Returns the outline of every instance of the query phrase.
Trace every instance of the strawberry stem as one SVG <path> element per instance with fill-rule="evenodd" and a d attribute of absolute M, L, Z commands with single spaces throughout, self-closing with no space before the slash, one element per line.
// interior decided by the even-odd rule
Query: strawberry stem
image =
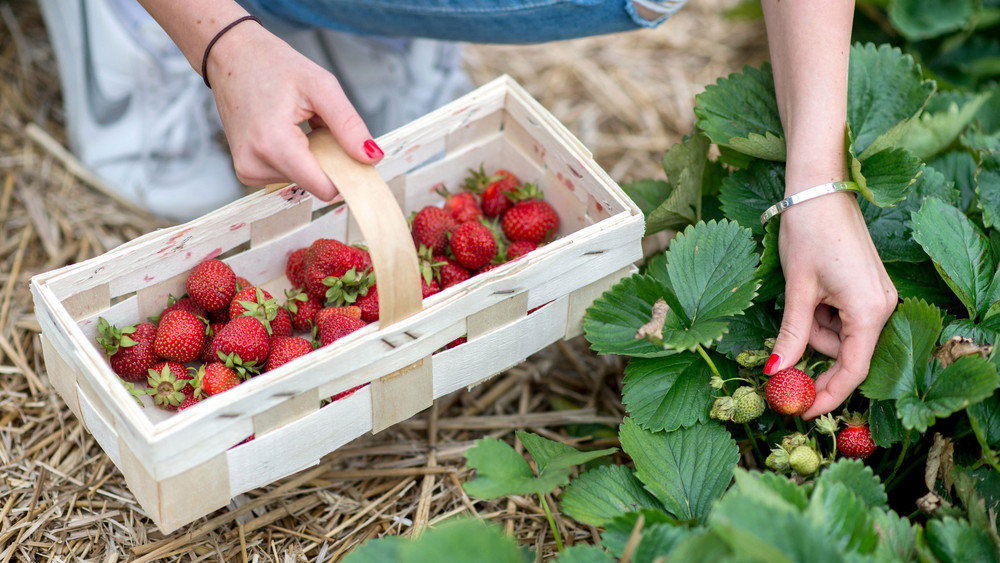
<path fill-rule="evenodd" d="M 564 549 L 562 540 L 557 528 L 551 511 L 544 494 L 538 494 L 540 503 L 544 511 L 555 540 L 557 549 L 560 553 Z"/>

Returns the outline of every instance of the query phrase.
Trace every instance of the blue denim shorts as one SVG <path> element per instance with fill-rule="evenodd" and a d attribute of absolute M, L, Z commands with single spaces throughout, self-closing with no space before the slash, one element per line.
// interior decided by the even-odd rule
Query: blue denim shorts
<path fill-rule="evenodd" d="M 270 24 L 295 28 L 323 27 L 340 31 L 370 35 L 402 37 L 419 37 L 466 42 L 516 44 L 545 42 L 627 31 L 659 25 L 679 9 L 687 0 L 373 0 L 239 0 L 248 10 Z"/>

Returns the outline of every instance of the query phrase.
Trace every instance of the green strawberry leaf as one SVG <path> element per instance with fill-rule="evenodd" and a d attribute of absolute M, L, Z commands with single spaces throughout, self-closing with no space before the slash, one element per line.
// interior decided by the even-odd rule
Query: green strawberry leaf
<path fill-rule="evenodd" d="M 748 167 L 736 171 L 721 182 L 720 200 L 723 211 L 727 217 L 752 230 L 755 235 L 764 234 L 765 229 L 760 220 L 763 211 L 784 197 L 784 178 L 785 168 L 783 164 L 761 160 L 752 160 Z"/>
<path fill-rule="evenodd" d="M 735 360 L 738 354 L 746 350 L 761 350 L 765 348 L 765 340 L 776 337 L 780 327 L 780 317 L 769 307 L 755 304 L 748 309 L 744 315 L 733 317 L 729 326 L 729 331 L 716 346 L 716 351 L 723 353 L 731 359 Z"/>
<path fill-rule="evenodd" d="M 899 515 L 891 510 L 884 510 L 880 508 L 872 508 L 870 513 L 872 523 L 879 532 L 882 538 L 873 555 L 875 561 L 916 561 L 916 543 L 917 539 L 916 528 L 907 517 Z"/>
<path fill-rule="evenodd" d="M 646 273 L 667 287 L 673 287 L 676 303 L 668 316 L 663 338 L 664 347 L 680 350 L 695 350 L 698 345 L 707 346 L 718 340 L 726 333 L 730 317 L 741 313 L 751 305 L 756 294 L 757 284 L 752 277 L 758 261 L 750 231 L 731 221 L 713 222 L 690 226 L 672 240 L 665 265 L 660 262 L 652 263 Z"/>
<path fill-rule="evenodd" d="M 817 485 L 821 483 L 828 485 L 839 483 L 843 485 L 865 504 L 866 508 L 887 508 L 888 498 L 885 488 L 878 477 L 874 473 L 873 469 L 859 460 L 841 458 L 822 471 L 816 481 Z"/>
<path fill-rule="evenodd" d="M 693 562 L 703 562 L 736 563 L 740 561 L 747 561 L 747 554 L 745 550 L 731 548 L 726 542 L 721 534 L 713 530 L 702 528 L 695 528 L 684 538 L 675 545 L 670 553 L 671 557 L 670 561 Z"/>
<path fill-rule="evenodd" d="M 641 179 L 631 182 L 621 184 L 621 188 L 640 209 L 645 217 L 649 217 L 650 213 L 662 204 L 671 195 L 674 190 L 673 186 L 664 180 L 656 179 Z"/>
<path fill-rule="evenodd" d="M 622 557 L 631 535 L 637 524 L 640 515 L 644 519 L 643 528 L 651 526 L 664 525 L 673 527 L 678 525 L 676 520 L 659 510 L 643 509 L 626 513 L 616 517 L 607 523 L 604 531 L 601 535 L 601 543 L 614 557 Z"/>
<path fill-rule="evenodd" d="M 1000 227 L 1000 153 L 986 153 L 982 154 L 982 163 L 975 176 L 977 204 L 983 213 L 983 221 L 986 227 Z"/>
<path fill-rule="evenodd" d="M 942 332 L 939 342 L 943 343 L 956 336 L 972 339 L 978 343 L 984 344 L 995 345 L 1000 337 L 1000 315 L 995 315 L 983 320 L 978 324 L 968 319 L 958 319 L 946 326 Z"/>
<path fill-rule="evenodd" d="M 636 357 L 653 357 L 664 356 L 676 353 L 646 339 L 636 339 L 636 334 L 639 328 L 649 322 L 654 303 L 661 297 L 667 297 L 668 302 L 675 300 L 669 287 L 657 279 L 647 275 L 635 274 L 622 280 L 596 300 L 587 311 L 583 321 L 583 327 L 586 337 L 593 350 L 601 354 L 618 354 Z"/>
<path fill-rule="evenodd" d="M 698 521 L 704 518 L 715 501 L 722 496 L 728 486 L 740 457 L 738 447 L 727 430 L 722 425 L 715 423 L 702 424 L 669 432 L 651 432 L 642 428 L 629 417 L 621 424 L 620 437 L 623 450 L 633 459 L 636 476 L 663 505 L 668 512 L 681 519 Z"/>
<path fill-rule="evenodd" d="M 980 7 L 976 0 L 893 0 L 889 5 L 888 16 L 893 28 L 910 41 L 917 41 L 936 37 L 966 28 Z"/>
<path fill-rule="evenodd" d="M 780 220 L 773 219 L 766 225 L 765 234 L 762 240 L 761 264 L 755 272 L 755 277 L 759 285 L 757 302 L 769 301 L 783 294 L 785 289 L 785 280 L 781 266 L 778 243 L 778 237 L 780 226 Z"/>
<path fill-rule="evenodd" d="M 897 290 L 898 295 L 904 299 L 923 300 L 942 309 L 948 309 L 957 302 L 954 294 L 941 278 L 931 261 L 925 261 L 918 264 L 899 262 L 888 262 L 884 263 L 887 272 Z"/>
<path fill-rule="evenodd" d="M 938 111 L 925 111 L 917 120 L 911 121 L 905 135 L 900 140 L 899 145 L 920 159 L 925 160 L 934 156 L 952 144 L 966 128 L 989 97 L 988 93 L 963 99 L 953 98 L 948 106 Z"/>
<path fill-rule="evenodd" d="M 537 488 L 534 475 L 528 462 L 508 444 L 488 436 L 474 442 L 474 447 L 465 452 L 467 465 L 476 470 L 476 478 L 465 482 L 462 487 L 470 496 L 488 500 L 514 494 L 525 495 L 535 493 Z"/>
<path fill-rule="evenodd" d="M 888 148 L 875 153 L 860 162 L 852 156 L 852 177 L 857 183 L 864 198 L 881 207 L 891 206 L 906 198 L 909 194 L 912 186 L 922 171 L 923 163 L 903 148 Z"/>
<path fill-rule="evenodd" d="M 939 520 L 932 520 L 927 524 L 926 531 L 927 544 L 934 556 L 942 563 L 955 563 L 971 561 L 994 561 L 997 557 L 997 551 L 993 541 L 988 532 L 976 527 L 964 520 L 957 520 L 951 517 L 946 517 Z"/>
<path fill-rule="evenodd" d="M 580 451 L 568 445 L 548 439 L 532 433 L 518 431 L 516 435 L 535 461 L 539 477 L 539 482 L 547 485 L 552 483 L 556 483 L 540 493 L 548 493 L 557 486 L 566 485 L 569 481 L 569 475 L 573 467 L 617 452 L 618 448 L 613 448 L 591 451 Z"/>
<path fill-rule="evenodd" d="M 951 472 L 951 476 L 954 482 L 955 495 L 966 509 L 969 522 L 975 527 L 988 533 L 996 543 L 997 529 L 995 519 L 997 504 L 999 499 L 995 496 L 996 488 L 998 481 L 996 472 L 984 467 L 974 471 L 965 467 L 955 467 Z M 987 499 L 981 494 L 984 489 L 992 493 Z"/>
<path fill-rule="evenodd" d="M 866 554 L 873 552 L 879 541 L 879 535 L 868 516 L 869 505 L 845 484 L 837 481 L 818 480 L 814 486 L 809 505 L 805 512 L 806 517 L 810 519 L 814 527 L 823 531 L 828 538 L 835 538 L 844 551 Z"/>
<path fill-rule="evenodd" d="M 918 176 L 907 197 L 897 205 L 892 207 L 880 207 L 864 199 L 860 200 L 860 206 L 873 241 L 883 261 L 923 262 L 929 258 L 920 246 L 912 239 L 911 222 L 911 213 L 918 210 L 927 197 L 936 197 L 952 205 L 959 204 L 960 194 L 949 185 L 942 174 L 931 168 L 925 168 L 923 173 Z"/>
<path fill-rule="evenodd" d="M 945 153 L 928 163 L 929 166 L 942 173 L 947 181 L 953 184 L 961 195 L 960 203 L 957 207 L 963 210 L 969 210 L 976 195 L 976 187 L 975 174 L 978 167 L 976 160 L 968 151 L 962 150 Z"/>
<path fill-rule="evenodd" d="M 399 536 L 388 536 L 381 538 L 374 538 L 364 542 L 344 557 L 343 563 L 398 563 L 403 560 L 403 552 L 411 541 Z"/>
<path fill-rule="evenodd" d="M 905 132 L 905 121 L 919 114 L 935 90 L 933 81 L 923 79 L 920 68 L 910 55 L 904 55 L 899 49 L 885 45 L 877 46 L 870 44 L 852 46 L 850 55 L 847 111 L 849 128 L 853 133 L 853 152 L 863 161 L 873 154 L 893 146 Z"/>
<path fill-rule="evenodd" d="M 965 306 L 970 318 L 975 319 L 979 312 L 985 312 L 996 300 L 991 289 L 996 271 L 996 263 L 987 239 L 975 224 L 960 211 L 936 198 L 928 198 L 919 211 L 912 213 L 913 237 L 929 256 L 943 279 Z"/>
<path fill-rule="evenodd" d="M 590 545 L 575 545 L 562 550 L 554 561 L 558 563 L 615 563 L 615 558 L 609 553 L 598 546 Z"/>
<path fill-rule="evenodd" d="M 783 507 L 790 506 L 800 510 L 805 510 L 810 503 L 805 489 L 787 477 L 773 472 L 752 472 L 741 469 L 737 469 L 735 473 L 735 490 L 742 494 L 755 498 L 754 502 L 768 503 L 773 502 Z"/>
<path fill-rule="evenodd" d="M 832 538 L 827 535 L 825 527 L 819 526 L 798 507 L 783 499 L 775 493 L 764 489 L 754 491 L 750 488 L 740 487 L 730 491 L 717 503 L 709 517 L 709 528 L 722 539 L 735 553 L 752 554 L 749 560 L 812 563 L 827 563 L 842 562 L 844 558 L 841 548 L 841 538 Z M 682 546 L 678 546 L 674 552 L 676 557 Z"/>
<path fill-rule="evenodd" d="M 713 143 L 733 149 L 741 153 L 768 160 L 783 161 L 785 157 L 785 143 L 777 105 L 771 66 L 765 62 L 760 69 L 745 66 L 743 71 L 718 80 L 716 84 L 707 86 L 704 92 L 696 96 L 695 114 L 698 118 L 698 126 Z"/>
<path fill-rule="evenodd" d="M 874 400 L 870 402 L 869 415 L 869 424 L 873 440 L 878 447 L 887 448 L 905 439 L 906 433 L 897 415 L 894 400 Z"/>
<path fill-rule="evenodd" d="M 623 401 L 635 422 L 651 431 L 667 430 L 672 431 L 680 427 L 688 427 L 709 421 L 709 413 L 717 393 L 710 385 L 712 372 L 700 355 L 689 352 L 684 352 L 673 356 L 647 359 L 633 358 L 625 369 L 623 395 Z M 735 369 L 730 369 L 730 374 L 723 374 L 723 378 L 736 376 Z M 731 366 L 731 362 L 724 362 L 717 358 L 719 366 Z"/>
<path fill-rule="evenodd" d="M 662 164 L 668 180 L 675 187 L 669 195 L 662 203 L 646 216 L 646 235 L 668 229 L 680 230 L 701 219 L 701 204 L 703 175 L 708 154 L 709 142 L 705 135 L 695 134 L 670 148 L 663 157 Z"/>
<path fill-rule="evenodd" d="M 645 508 L 661 510 L 663 506 L 644 489 L 641 482 L 635 477 L 630 469 L 621 465 L 608 465 L 589 470 L 570 482 L 561 496 L 561 505 L 564 512 L 579 522 L 595 526 L 603 526 L 610 521 L 627 513 Z"/>
<path fill-rule="evenodd" d="M 653 563 L 664 561 L 666 556 L 670 555 L 674 547 L 690 536 L 692 531 L 688 528 L 677 526 L 667 523 L 654 523 L 643 528 L 639 542 L 633 554 L 632 561 L 636 563 Z"/>
<path fill-rule="evenodd" d="M 938 418 L 946 417 L 990 396 L 1000 383 L 996 366 L 987 359 L 976 356 L 964 356 L 942 370 L 936 368 L 940 365 L 935 362 L 926 389 L 917 394 L 908 394 L 897 400 L 897 408 L 904 427 L 923 433 Z"/>
<path fill-rule="evenodd" d="M 474 561 L 478 563 L 528 563 L 534 560 L 530 553 L 519 546 L 514 538 L 505 534 L 500 526 L 474 518 L 459 518 L 434 527 L 423 534 L 418 540 L 409 542 L 403 550 L 402 562 L 415 563 L 446 561 Z"/>
<path fill-rule="evenodd" d="M 917 393 L 917 379 L 922 380 L 926 371 L 943 325 L 943 315 L 939 309 L 922 301 L 907 299 L 897 308 L 888 321 L 880 336 L 873 355 L 868 376 L 860 388 L 867 398 L 879 400 L 896 399 Z"/>
<path fill-rule="evenodd" d="M 1000 394 L 994 393 L 991 397 L 970 406 L 966 411 L 976 435 L 984 449 L 1000 447 Z"/>

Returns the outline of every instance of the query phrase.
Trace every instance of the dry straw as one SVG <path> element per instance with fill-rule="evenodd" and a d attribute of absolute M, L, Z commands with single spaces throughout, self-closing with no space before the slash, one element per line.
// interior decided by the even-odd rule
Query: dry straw
<path fill-rule="evenodd" d="M 623 414 L 620 398 L 621 363 L 616 357 L 596 357 L 581 339 L 554 345 L 488 383 L 441 399 L 427 412 L 378 435 L 359 439 L 326 458 L 320 465 L 235 499 L 232 505 L 165 537 L 149 523 L 115 467 L 48 386 L 27 282 L 31 275 L 92 257 L 167 223 L 119 201 L 66 151 L 61 100 L 55 62 L 35 1 L 0 2 L 0 362 L 0 563 L 47 561 L 335 561 L 363 541 L 388 534 L 412 535 L 453 515 L 473 515 L 495 521 L 548 558 L 554 551 L 554 543 L 536 499 L 516 497 L 483 503 L 467 497 L 460 486 L 468 477 L 462 454 L 476 439 L 487 435 L 510 440 L 515 430 L 527 430 L 570 443 L 566 426 L 593 423 L 615 426 Z M 564 42 L 545 46 L 469 46 L 465 55 L 472 80 L 481 84 L 504 72 L 512 75 L 579 136 L 617 181 L 663 176 L 658 162 L 664 151 L 692 128 L 694 95 L 717 78 L 765 58 L 766 50 L 761 23 L 728 21 L 720 15 L 737 0 L 707 0 L 695 2 L 658 30 Z M 595 542 L 599 531 L 560 517 L 557 523 L 567 543 Z M 614 444 L 613 438 L 584 441 L 587 446 Z"/>

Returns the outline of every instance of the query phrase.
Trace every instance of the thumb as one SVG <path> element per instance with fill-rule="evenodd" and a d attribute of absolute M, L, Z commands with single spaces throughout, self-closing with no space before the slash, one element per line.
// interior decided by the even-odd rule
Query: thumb
<path fill-rule="evenodd" d="M 365 123 L 344 92 L 339 83 L 333 75 L 328 75 L 329 82 L 313 91 L 321 94 L 311 96 L 310 100 L 316 112 L 347 154 L 360 162 L 375 165 L 383 156 L 383 152 L 373 139 Z"/>
<path fill-rule="evenodd" d="M 779 332 L 772 353 L 765 366 L 764 371 L 765 375 L 771 375 L 784 368 L 795 364 L 803 354 L 807 345 L 814 318 L 817 302 L 812 293 L 804 293 L 792 291 L 786 291 L 786 303 Z"/>

